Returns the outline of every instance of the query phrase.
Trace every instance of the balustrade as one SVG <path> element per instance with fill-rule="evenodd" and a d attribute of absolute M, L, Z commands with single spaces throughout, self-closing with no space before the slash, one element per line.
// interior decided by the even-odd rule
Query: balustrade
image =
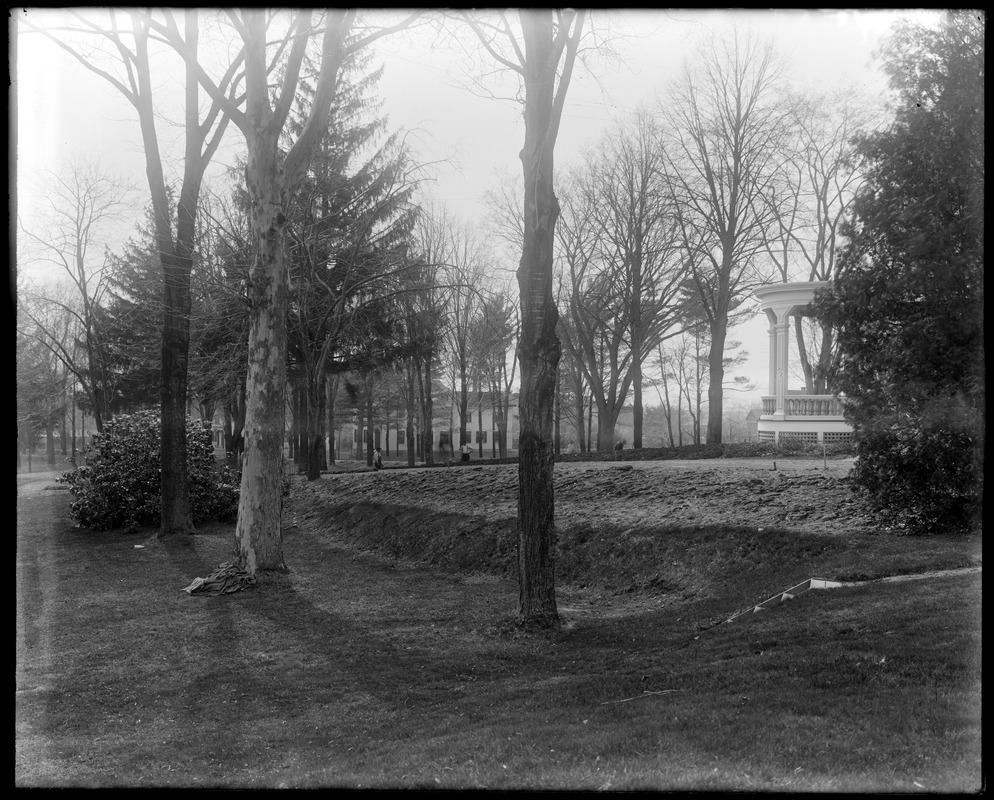
<path fill-rule="evenodd" d="M 843 403 L 838 397 L 831 395 L 792 395 L 784 398 L 785 404 L 785 417 L 832 416 L 841 417 L 843 413 Z M 776 397 L 767 396 L 762 398 L 763 414 L 767 415 L 775 413 Z"/>

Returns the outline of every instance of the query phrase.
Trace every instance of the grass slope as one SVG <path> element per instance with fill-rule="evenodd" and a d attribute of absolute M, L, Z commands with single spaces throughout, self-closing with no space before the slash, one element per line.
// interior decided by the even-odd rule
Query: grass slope
<path fill-rule="evenodd" d="M 978 564 L 980 541 L 855 534 L 851 536 L 718 526 L 591 530 L 579 523 L 561 536 L 563 630 L 543 636 L 523 635 L 508 623 L 518 591 L 507 565 L 514 547 L 507 520 L 492 520 L 378 503 L 319 506 L 306 486 L 295 484 L 292 510 L 297 522 L 284 534 L 289 576 L 258 589 L 218 598 L 190 597 L 180 590 L 230 555 L 232 526 L 209 526 L 190 540 L 161 544 L 118 532 L 87 534 L 67 525 L 65 492 L 18 500 L 17 663 L 15 782 L 17 786 L 464 788 L 863 791 L 975 791 L 980 788 L 981 575 L 977 574 L 813 592 L 767 612 L 726 625 L 716 622 L 807 575 L 850 578 Z"/>

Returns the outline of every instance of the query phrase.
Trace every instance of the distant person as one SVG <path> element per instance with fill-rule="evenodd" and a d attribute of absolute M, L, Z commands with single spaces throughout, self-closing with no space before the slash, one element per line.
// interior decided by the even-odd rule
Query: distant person
<path fill-rule="evenodd" d="M 374 458 L 373 463 L 374 469 L 379 470 L 383 468 L 382 455 L 381 449 L 377 447 L 374 452 Z"/>
<path fill-rule="evenodd" d="M 472 448 L 468 442 L 467 442 L 462 445 L 461 450 L 461 461 L 466 462 L 470 461 L 470 455 L 472 451 Z"/>

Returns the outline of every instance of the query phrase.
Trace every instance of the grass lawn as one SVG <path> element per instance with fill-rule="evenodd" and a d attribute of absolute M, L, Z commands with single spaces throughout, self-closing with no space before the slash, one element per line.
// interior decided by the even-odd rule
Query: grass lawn
<path fill-rule="evenodd" d="M 979 563 L 979 538 L 922 539 L 875 535 L 830 542 L 813 535 L 769 539 L 759 567 L 754 546 L 732 547 L 721 529 L 657 532 L 658 544 L 638 551 L 638 559 L 688 560 L 658 574 L 682 576 L 680 593 L 658 583 L 581 587 L 579 560 L 568 561 L 574 582 L 561 587 L 562 631 L 525 635 L 510 623 L 518 588 L 506 575 L 425 566 L 355 549 L 318 523 L 289 527 L 284 540 L 290 574 L 262 587 L 222 597 L 187 596 L 181 589 L 229 557 L 234 527 L 214 524 L 187 540 L 154 545 L 145 533 L 86 533 L 70 527 L 65 490 L 18 495 L 16 732 L 15 783 L 18 787 L 268 787 L 739 790 L 969 792 L 981 790 L 981 573 L 810 592 L 771 610 L 724 624 L 731 612 L 766 598 L 777 573 L 783 590 L 796 575 L 854 579 L 851 553 L 858 548 L 860 570 L 871 576 Z"/>

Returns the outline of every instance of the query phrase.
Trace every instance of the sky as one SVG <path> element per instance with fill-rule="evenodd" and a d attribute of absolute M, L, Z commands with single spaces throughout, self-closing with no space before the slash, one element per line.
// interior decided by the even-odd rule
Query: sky
<path fill-rule="evenodd" d="M 557 168 L 582 158 L 583 149 L 641 104 L 652 104 L 688 58 L 700 36 L 731 24 L 748 25 L 761 37 L 771 37 L 790 66 L 788 75 L 795 84 L 822 92 L 852 84 L 872 96 L 882 93 L 886 84 L 872 56 L 898 17 L 930 18 L 935 12 L 908 10 L 745 11 L 634 10 L 592 12 L 593 24 L 614 41 L 614 58 L 593 56 L 589 69 L 579 69 L 571 83 L 556 151 Z M 376 57 L 386 67 L 379 86 L 389 127 L 410 130 L 422 160 L 433 163 L 430 193 L 466 221 L 485 220 L 484 193 L 495 184 L 498 172 L 517 173 L 524 130 L 519 107 L 512 101 L 486 97 L 471 89 L 478 67 L 445 38 L 414 34 L 381 41 Z M 141 139 L 131 106 L 100 79 L 41 36 L 21 32 L 17 46 L 17 199 L 19 216 L 26 227 L 39 226 L 45 200 L 44 175 L 75 156 L 98 161 L 104 169 L 135 185 L 135 222 L 147 199 Z M 756 381 L 759 389 L 740 400 L 750 402 L 768 390 L 767 321 L 757 308 L 756 316 L 733 332 L 751 355 L 738 372 Z M 231 161 L 240 144 L 240 134 L 233 130 L 212 171 L 216 174 Z M 164 98 L 179 89 L 179 74 L 165 70 L 158 82 Z M 112 248 L 133 232 L 133 222 L 107 234 Z M 28 17 L 54 23 L 60 10 L 27 10 Z M 165 139 L 178 139 L 179 128 L 163 127 Z M 730 395 L 725 404 L 739 402 Z"/>

